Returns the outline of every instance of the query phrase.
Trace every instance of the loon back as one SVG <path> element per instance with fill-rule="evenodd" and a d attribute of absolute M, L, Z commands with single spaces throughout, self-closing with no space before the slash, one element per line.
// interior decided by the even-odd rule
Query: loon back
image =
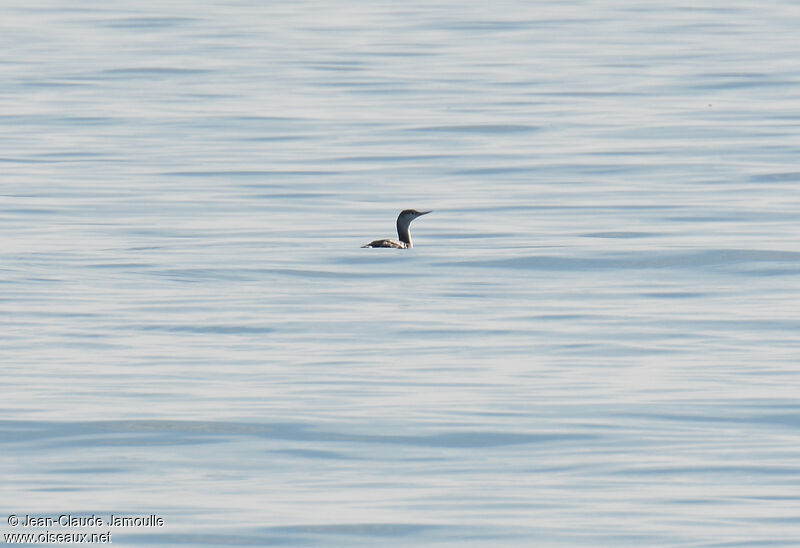
<path fill-rule="evenodd" d="M 408 247 L 404 242 L 399 242 L 395 240 L 387 239 L 382 239 L 380 240 L 375 240 L 361 247 L 364 248 L 395 248 L 404 249 Z"/>
<path fill-rule="evenodd" d="M 430 213 L 432 211 L 425 211 L 421 212 L 413 209 L 402 210 L 397 219 L 396 225 L 399 241 L 388 239 L 375 240 L 361 247 L 364 248 L 385 248 L 408 249 L 413 247 L 410 235 L 410 223 L 415 219 L 420 216 Z"/>

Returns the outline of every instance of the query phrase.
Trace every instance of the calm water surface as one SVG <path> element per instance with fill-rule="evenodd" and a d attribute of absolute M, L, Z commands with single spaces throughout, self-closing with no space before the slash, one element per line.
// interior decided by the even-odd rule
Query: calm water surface
<path fill-rule="evenodd" d="M 453 2 L 117 2 L 7 4 L 0 9 L 0 344 L 3 380 L 0 403 L 1 533 L 110 532 L 117 546 L 797 546 L 800 541 L 800 75 L 800 8 L 791 1 L 729 2 L 719 6 L 635 1 Z M 162 516 L 164 527 L 13 527 L 6 516 L 103 516 Z M 407 207 L 435 210 L 412 225 L 416 247 L 409 251 L 360 249 L 369 240 L 393 236 L 396 213 Z"/>

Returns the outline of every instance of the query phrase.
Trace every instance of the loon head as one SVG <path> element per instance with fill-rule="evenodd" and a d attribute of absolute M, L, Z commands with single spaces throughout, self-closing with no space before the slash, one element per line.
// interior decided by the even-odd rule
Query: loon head
<path fill-rule="evenodd" d="M 410 225 L 411 221 L 423 215 L 430 213 L 432 211 L 419 211 L 412 209 L 407 209 L 402 211 L 398 217 L 398 223 L 402 221 L 405 226 Z"/>

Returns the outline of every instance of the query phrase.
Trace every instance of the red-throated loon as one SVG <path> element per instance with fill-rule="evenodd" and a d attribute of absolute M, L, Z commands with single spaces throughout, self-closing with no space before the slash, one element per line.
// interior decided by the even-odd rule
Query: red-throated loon
<path fill-rule="evenodd" d="M 413 247 L 410 235 L 409 227 L 411 222 L 418 217 L 429 213 L 432 211 L 425 211 L 421 212 L 413 209 L 402 210 L 398 217 L 396 224 L 399 241 L 388 239 L 375 240 L 361 247 L 364 248 L 392 248 L 407 249 Z"/>

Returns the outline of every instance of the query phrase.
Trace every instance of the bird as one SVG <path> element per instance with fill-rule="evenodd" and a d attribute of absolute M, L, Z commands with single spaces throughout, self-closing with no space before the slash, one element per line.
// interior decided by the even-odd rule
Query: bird
<path fill-rule="evenodd" d="M 419 211 L 412 209 L 406 209 L 399 214 L 396 224 L 399 241 L 388 239 L 375 240 L 361 247 L 364 248 L 385 248 L 408 249 L 413 247 L 409 227 L 411 222 L 418 217 L 429 213 L 432 211 Z"/>

